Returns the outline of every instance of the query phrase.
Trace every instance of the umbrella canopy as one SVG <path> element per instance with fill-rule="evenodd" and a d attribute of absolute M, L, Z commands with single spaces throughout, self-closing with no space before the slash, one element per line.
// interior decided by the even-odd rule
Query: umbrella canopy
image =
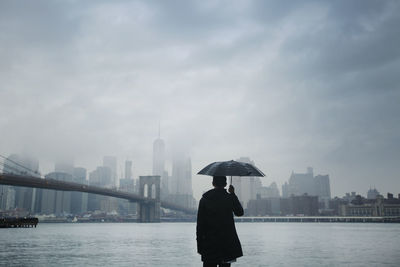
<path fill-rule="evenodd" d="M 248 163 L 241 162 L 230 160 L 232 161 L 216 162 L 212 163 L 208 165 L 197 173 L 202 175 L 217 176 L 259 176 L 261 177 L 266 175 L 264 173 L 254 166 Z"/>

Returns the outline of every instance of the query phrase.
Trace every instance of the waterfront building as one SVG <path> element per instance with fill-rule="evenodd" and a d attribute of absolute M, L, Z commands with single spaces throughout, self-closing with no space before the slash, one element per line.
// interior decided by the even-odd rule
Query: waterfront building
<path fill-rule="evenodd" d="M 379 193 L 377 189 L 375 187 L 374 189 L 370 188 L 367 193 L 367 199 L 376 199 L 380 193 Z"/>
<path fill-rule="evenodd" d="M 258 197 L 263 198 L 279 198 L 280 196 L 279 190 L 276 183 L 274 182 L 273 182 L 269 185 L 271 186 L 264 186 L 257 188 L 257 199 Z"/>
<path fill-rule="evenodd" d="M 350 193 L 345 193 L 345 196 L 342 198 L 348 203 L 349 203 L 353 201 L 356 197 L 356 192 L 352 192 Z"/>
<path fill-rule="evenodd" d="M 341 205 L 340 210 L 340 215 L 345 216 L 400 216 L 400 198 L 394 198 L 392 194 L 388 193 L 386 200 L 382 195 L 378 195 L 376 199 L 365 199 L 360 196 L 356 196 L 356 197 L 352 202 Z"/>
<path fill-rule="evenodd" d="M 270 197 L 266 198 L 262 198 L 258 194 L 257 199 L 249 201 L 247 207 L 245 211 L 246 216 L 275 216 L 279 215 L 281 216 L 292 215 L 311 216 L 315 216 L 319 214 L 318 203 L 318 196 L 310 196 L 305 194 L 301 196 L 292 196 L 288 198 Z"/>

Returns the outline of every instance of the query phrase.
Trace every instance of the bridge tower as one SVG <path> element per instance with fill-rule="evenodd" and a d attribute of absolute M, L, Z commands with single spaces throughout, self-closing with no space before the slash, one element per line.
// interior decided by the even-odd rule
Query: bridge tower
<path fill-rule="evenodd" d="M 160 176 L 139 176 L 139 192 L 142 197 L 147 199 L 150 201 L 145 201 L 139 202 L 139 222 L 160 222 Z"/>

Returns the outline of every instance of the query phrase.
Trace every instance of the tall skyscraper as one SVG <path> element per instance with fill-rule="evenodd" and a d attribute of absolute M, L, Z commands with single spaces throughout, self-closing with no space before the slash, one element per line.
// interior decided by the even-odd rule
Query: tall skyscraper
<path fill-rule="evenodd" d="M 244 208 L 248 207 L 247 206 L 248 201 L 251 200 L 256 199 L 257 195 L 257 194 L 262 186 L 261 179 L 258 177 L 233 177 L 232 180 L 233 185 L 235 188 L 235 192 L 237 195 L 241 203 L 243 204 Z M 238 161 L 248 163 L 254 165 L 254 163 L 250 158 L 246 157 L 242 157 L 236 160 Z"/>
<path fill-rule="evenodd" d="M 133 178 L 132 171 L 132 161 L 128 160 L 126 160 L 125 163 L 125 178 L 127 179 L 131 179 Z"/>
<path fill-rule="evenodd" d="M 96 186 L 109 188 L 113 188 L 115 185 L 112 178 L 112 171 L 109 167 L 99 166 L 94 171 L 90 172 L 89 177 L 89 184 Z M 100 210 L 106 212 L 110 212 L 117 209 L 117 200 L 114 198 L 103 196 L 93 194 L 89 194 L 88 199 L 88 210 L 93 211 Z"/>
<path fill-rule="evenodd" d="M 165 171 L 165 144 L 163 140 L 159 138 L 158 138 L 154 141 L 153 146 L 153 175 L 157 175 L 162 176 L 164 171 Z"/>
<path fill-rule="evenodd" d="M 41 213 L 46 214 L 54 214 L 58 215 L 71 213 L 71 196 L 72 192 L 66 191 L 60 191 L 44 189 L 42 193 Z M 45 176 L 45 179 L 51 179 L 68 182 L 73 182 L 73 177 L 71 174 L 63 172 L 51 172 Z"/>
<path fill-rule="evenodd" d="M 153 165 L 152 174 L 155 175 L 159 175 L 161 178 L 161 198 L 164 199 L 170 192 L 168 180 L 168 174 L 165 170 L 165 145 L 164 141 L 160 138 L 160 132 L 159 135 L 157 139 L 153 142 Z"/>
<path fill-rule="evenodd" d="M 196 202 L 193 197 L 192 188 L 192 172 L 191 161 L 189 157 L 185 157 L 181 155 L 174 158 L 172 168 L 172 174 L 169 178 L 169 194 L 167 197 L 167 201 L 169 201 L 185 207 L 192 208 L 196 207 Z"/>
<path fill-rule="evenodd" d="M 173 160 L 172 171 L 171 181 L 170 188 L 170 194 L 181 194 L 192 195 L 192 178 L 191 159 L 187 157 L 177 157 Z"/>
<path fill-rule="evenodd" d="M 104 156 L 103 159 L 103 165 L 104 167 L 108 167 L 111 171 L 111 177 L 112 185 L 113 187 L 117 186 L 117 158 L 114 156 Z"/>
<path fill-rule="evenodd" d="M 71 195 L 71 213 L 74 214 L 78 214 L 86 212 L 87 210 L 88 195 L 87 193 L 77 192 L 72 192 Z M 86 178 L 87 174 L 87 170 L 85 168 L 79 167 L 75 167 L 73 170 L 73 181 L 77 183 L 84 184 L 88 185 L 88 182 Z"/>

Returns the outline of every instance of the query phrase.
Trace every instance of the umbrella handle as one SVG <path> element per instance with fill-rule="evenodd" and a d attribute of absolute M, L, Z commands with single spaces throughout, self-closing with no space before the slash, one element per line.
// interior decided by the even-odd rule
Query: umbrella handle
<path fill-rule="evenodd" d="M 232 175 L 230 178 L 230 185 L 232 185 Z"/>

